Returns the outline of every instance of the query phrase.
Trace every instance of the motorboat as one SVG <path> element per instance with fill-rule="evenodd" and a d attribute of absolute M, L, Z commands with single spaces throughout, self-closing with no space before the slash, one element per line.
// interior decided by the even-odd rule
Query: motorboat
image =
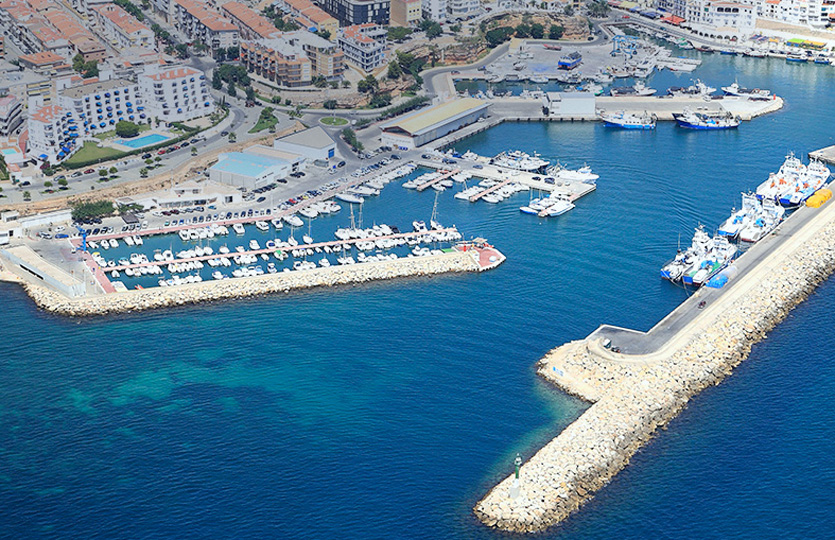
<path fill-rule="evenodd" d="M 696 112 L 686 106 L 682 113 L 673 113 L 673 116 L 679 126 L 687 129 L 704 130 L 716 130 L 737 128 L 741 121 L 739 117 L 734 117 L 729 111 L 711 112 Z"/>
<path fill-rule="evenodd" d="M 289 214 L 282 217 L 286 223 L 292 227 L 301 227 L 305 224 L 299 217 L 294 214 Z"/>
<path fill-rule="evenodd" d="M 750 89 L 742 87 L 736 81 L 728 86 L 722 87 L 723 92 L 727 95 L 732 96 L 744 97 L 750 99 L 771 99 L 772 97 L 770 90 L 756 89 Z"/>
<path fill-rule="evenodd" d="M 236 223 L 231 226 L 233 230 L 236 234 L 241 235 L 245 234 L 245 227 L 240 223 Z"/>
<path fill-rule="evenodd" d="M 641 114 L 630 112 L 621 111 L 610 112 L 601 111 L 598 116 L 603 121 L 606 126 L 624 129 L 643 130 L 648 130 L 655 129 L 656 125 L 656 117 L 645 112 Z"/>
<path fill-rule="evenodd" d="M 269 224 L 265 221 L 256 221 L 255 225 L 257 229 L 263 232 L 265 232 L 269 230 Z"/>

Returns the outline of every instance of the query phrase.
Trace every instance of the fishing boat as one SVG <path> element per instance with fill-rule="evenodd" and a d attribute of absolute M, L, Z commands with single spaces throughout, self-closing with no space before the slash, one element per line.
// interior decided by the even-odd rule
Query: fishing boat
<path fill-rule="evenodd" d="M 762 211 L 745 226 L 740 232 L 739 237 L 743 242 L 754 243 L 759 241 L 773 231 L 782 220 L 785 214 L 785 209 L 779 206 L 773 200 L 764 200 L 762 203 Z"/>
<path fill-rule="evenodd" d="M 610 95 L 615 97 L 628 96 L 632 96 L 645 97 L 653 95 L 658 91 L 656 89 L 648 87 L 642 82 L 638 81 L 632 86 L 613 87 L 610 91 Z"/>
<path fill-rule="evenodd" d="M 648 130 L 655 129 L 656 125 L 656 117 L 645 112 L 642 114 L 631 112 L 619 111 L 611 112 L 601 111 L 599 118 L 603 121 L 606 126 L 624 129 L 639 130 Z"/>
<path fill-rule="evenodd" d="M 808 63 L 808 57 L 802 54 L 798 53 L 791 53 L 786 56 L 786 62 L 791 63 Z"/>
<path fill-rule="evenodd" d="M 823 54 L 819 54 L 815 57 L 814 62 L 816 64 L 823 65 L 827 65 L 831 64 L 831 59 L 825 55 Z"/>
<path fill-rule="evenodd" d="M 705 231 L 703 225 L 699 225 L 696 229 L 690 246 L 685 250 L 679 249 L 675 257 L 666 263 L 661 269 L 660 274 L 662 278 L 672 281 L 677 281 L 681 279 L 687 271 L 703 257 L 708 251 L 710 244 L 710 237 Z"/>
<path fill-rule="evenodd" d="M 705 84 L 697 78 L 693 83 L 693 84 L 687 87 L 672 87 L 668 89 L 668 94 L 674 96 L 708 96 L 716 90 L 716 89 Z"/>
<path fill-rule="evenodd" d="M 728 86 L 722 87 L 723 92 L 727 95 L 732 96 L 745 97 L 749 99 L 771 99 L 772 97 L 770 90 L 741 88 L 737 81 Z"/>
<path fill-rule="evenodd" d="M 694 112 L 689 107 L 685 107 L 682 113 L 673 113 L 673 116 L 679 126 L 687 129 L 704 130 L 716 130 L 737 128 L 740 123 L 739 117 L 734 117 L 729 111 L 711 112 Z"/>
<path fill-rule="evenodd" d="M 723 236 L 716 236 L 711 239 L 707 254 L 703 257 L 688 271 L 682 277 L 682 282 L 686 285 L 701 286 L 726 267 L 731 262 L 738 252 L 738 248 L 729 242 L 727 238 Z"/>
<path fill-rule="evenodd" d="M 575 68 L 579 66 L 582 61 L 582 55 L 578 52 L 575 51 L 562 56 L 558 61 L 558 68 L 561 69 L 570 70 Z"/>
<path fill-rule="evenodd" d="M 726 48 L 727 49 L 721 49 L 719 50 L 720 54 L 725 55 L 737 56 L 739 52 L 739 50 Z"/>
<path fill-rule="evenodd" d="M 733 209 L 730 217 L 721 224 L 716 234 L 730 238 L 736 238 L 743 229 L 748 225 L 750 221 L 757 218 L 762 212 L 762 206 L 753 193 L 742 193 L 742 204 L 739 210 Z"/>
<path fill-rule="evenodd" d="M 745 49 L 747 50 L 743 51 L 743 56 L 750 57 L 759 58 L 763 58 L 767 56 L 765 52 L 757 49 Z"/>

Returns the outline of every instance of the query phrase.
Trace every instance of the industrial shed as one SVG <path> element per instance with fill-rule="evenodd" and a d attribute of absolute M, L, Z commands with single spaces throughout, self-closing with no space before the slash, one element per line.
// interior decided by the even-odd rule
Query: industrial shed
<path fill-rule="evenodd" d="M 382 144 L 402 149 L 410 149 L 419 147 L 475 122 L 479 119 L 487 116 L 489 104 L 481 100 L 470 98 L 463 98 L 422 109 L 386 124 L 382 129 Z"/>

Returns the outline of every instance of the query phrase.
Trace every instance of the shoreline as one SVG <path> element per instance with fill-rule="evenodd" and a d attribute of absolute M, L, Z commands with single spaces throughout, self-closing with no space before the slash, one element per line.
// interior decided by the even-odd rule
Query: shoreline
<path fill-rule="evenodd" d="M 518 496 L 514 498 L 513 476 L 505 478 L 474 506 L 476 518 L 487 526 L 510 532 L 541 532 L 559 523 L 575 512 L 629 463 L 632 456 L 685 407 L 691 398 L 709 386 L 718 384 L 746 359 L 753 345 L 759 342 L 835 270 L 835 209 L 827 207 L 786 245 L 775 250 L 741 283 L 697 316 L 658 351 L 643 355 L 619 354 L 603 349 L 598 341 L 588 338 L 568 343 L 550 351 L 536 363 L 537 375 L 568 393 L 594 404 L 588 410 L 536 453 L 521 468 Z"/>
<path fill-rule="evenodd" d="M 43 286 L 18 278 L 14 282 L 21 283 L 24 290 L 39 308 L 52 313 L 72 317 L 89 316 L 140 311 L 220 300 L 242 298 L 319 287 L 327 287 L 409 277 L 428 276 L 449 273 L 478 272 L 482 270 L 475 251 L 455 251 L 438 255 L 365 263 L 347 266 L 335 266 L 302 271 L 282 272 L 260 276 L 179 285 L 175 287 L 131 290 L 90 297 L 69 298 Z"/>

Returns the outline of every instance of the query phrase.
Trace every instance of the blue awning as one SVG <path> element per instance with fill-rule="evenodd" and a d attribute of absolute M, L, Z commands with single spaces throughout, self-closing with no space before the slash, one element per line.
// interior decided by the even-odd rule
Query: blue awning
<path fill-rule="evenodd" d="M 58 158 L 62 158 L 65 157 L 66 154 L 63 152 L 59 152 L 57 155 Z"/>
<path fill-rule="evenodd" d="M 137 110 L 141 111 L 144 110 L 144 106 L 137 106 Z"/>
<path fill-rule="evenodd" d="M 70 132 L 71 131 L 77 130 L 77 126 L 73 126 L 75 125 L 69 127 Z"/>
<path fill-rule="evenodd" d="M 114 113 L 108 112 L 107 114 L 107 118 L 112 118 L 113 114 Z"/>
<path fill-rule="evenodd" d="M 68 117 L 72 115 L 72 114 L 71 112 L 67 112 L 66 115 L 67 117 L 68 115 Z"/>
<path fill-rule="evenodd" d="M 134 120 L 135 116 L 134 118 L 134 115 L 130 115 L 129 118 L 129 120 Z"/>
<path fill-rule="evenodd" d="M 104 127 L 108 124 L 104 123 L 106 122 L 102 122 L 98 125 L 103 128 Z"/>
<path fill-rule="evenodd" d="M 74 138 L 78 137 L 78 134 L 74 133 L 71 133 L 69 136 L 69 137 Z"/>
<path fill-rule="evenodd" d="M 133 111 L 133 109 L 132 108 L 128 108 L 127 111 L 128 113 L 132 113 Z"/>
<path fill-rule="evenodd" d="M 204 106 L 208 107 L 209 105 L 210 107 L 210 102 L 206 101 L 208 102 L 204 102 Z"/>
<path fill-rule="evenodd" d="M 140 113 L 140 118 L 144 119 L 145 117 L 146 119 L 146 116 L 143 112 L 141 115 Z"/>
<path fill-rule="evenodd" d="M 63 146 L 62 149 L 63 151 L 68 152 L 72 149 L 68 146 Z"/>
<path fill-rule="evenodd" d="M 111 111 L 114 109 L 110 106 L 107 106 L 106 109 L 107 111 Z"/>
<path fill-rule="evenodd" d="M 115 120 L 111 119 L 110 121 L 109 119 L 109 123 L 112 124 L 110 125 L 115 124 Z"/>
<path fill-rule="evenodd" d="M 126 102 L 126 104 L 128 107 L 132 107 L 132 103 L 130 102 Z"/>
<path fill-rule="evenodd" d="M 103 116 L 102 115 L 98 115 L 97 119 L 100 120 L 104 119 L 103 118 Z"/>
<path fill-rule="evenodd" d="M 39 159 L 45 160 L 49 158 L 48 157 L 46 154 L 41 154 L 40 156 L 39 154 Z"/>
<path fill-rule="evenodd" d="M 104 111 L 100 108 L 98 108 L 97 111 L 97 113 L 101 113 Z"/>

